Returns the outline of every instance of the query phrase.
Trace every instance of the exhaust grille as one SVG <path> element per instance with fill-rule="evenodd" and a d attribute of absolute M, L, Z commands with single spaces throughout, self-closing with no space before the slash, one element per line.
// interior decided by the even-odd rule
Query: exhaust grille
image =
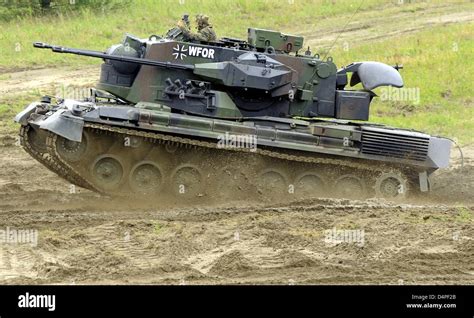
<path fill-rule="evenodd" d="M 427 159 L 430 138 L 428 135 L 412 132 L 403 132 L 371 127 L 363 127 L 361 152 L 365 154 L 372 155 L 391 157 L 410 160 L 423 161 Z"/>

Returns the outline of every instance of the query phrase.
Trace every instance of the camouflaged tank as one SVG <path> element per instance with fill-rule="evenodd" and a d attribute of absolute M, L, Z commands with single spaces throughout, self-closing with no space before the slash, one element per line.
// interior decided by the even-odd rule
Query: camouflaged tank
<path fill-rule="evenodd" d="M 50 49 L 54 52 L 88 56 L 103 59 L 99 82 L 87 100 L 79 101 L 46 96 L 26 107 L 15 119 L 21 124 L 21 141 L 26 151 L 45 166 L 73 184 L 102 193 L 125 194 L 144 194 L 154 198 L 175 197 L 179 199 L 200 197 L 217 198 L 287 197 L 312 198 L 328 196 L 362 199 L 375 196 L 393 199 L 405 198 L 409 193 L 426 192 L 430 190 L 429 175 L 436 170 L 448 166 L 451 144 L 449 140 L 420 132 L 364 122 L 369 119 L 369 106 L 375 95 L 372 90 L 381 86 L 403 87 L 403 82 L 397 68 L 378 62 L 358 62 L 339 69 L 330 57 L 323 59 L 308 50 L 302 54 L 303 38 L 261 29 L 249 28 L 247 41 L 225 37 L 213 43 L 184 41 L 181 31 L 175 27 L 163 37 L 153 35 L 148 40 L 126 35 L 123 42 L 103 52 L 73 49 L 35 42 L 34 47 Z M 360 89 L 348 89 L 357 84 Z"/>

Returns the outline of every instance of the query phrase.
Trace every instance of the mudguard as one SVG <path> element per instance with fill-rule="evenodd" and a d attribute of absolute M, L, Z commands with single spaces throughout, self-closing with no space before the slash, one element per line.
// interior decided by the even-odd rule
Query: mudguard
<path fill-rule="evenodd" d="M 83 119 L 79 117 L 73 116 L 67 113 L 67 109 L 63 109 L 56 112 L 41 122 L 39 127 L 52 132 L 69 140 L 78 142 L 82 142 L 82 134 L 84 123 Z"/>

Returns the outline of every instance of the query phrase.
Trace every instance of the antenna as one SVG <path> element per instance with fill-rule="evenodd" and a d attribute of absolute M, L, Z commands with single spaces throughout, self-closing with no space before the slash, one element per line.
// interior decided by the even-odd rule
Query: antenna
<path fill-rule="evenodd" d="M 361 0 L 361 1 L 359 5 L 352 15 L 347 21 L 340 33 L 339 33 L 334 41 L 331 45 L 329 49 L 326 53 L 322 59 L 323 60 L 324 60 L 331 50 L 337 41 L 340 36 L 344 31 L 349 23 L 362 6 L 362 5 L 364 1 L 365 0 Z"/>

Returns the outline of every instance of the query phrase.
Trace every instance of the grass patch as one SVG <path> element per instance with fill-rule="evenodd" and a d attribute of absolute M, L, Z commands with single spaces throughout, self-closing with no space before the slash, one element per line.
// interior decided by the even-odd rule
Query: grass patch
<path fill-rule="evenodd" d="M 371 121 L 378 122 L 399 127 L 418 129 L 436 135 L 445 135 L 457 139 L 463 144 L 474 143 L 474 97 L 472 93 L 472 83 L 474 83 L 474 64 L 470 61 L 474 60 L 474 23 L 464 24 L 435 27 L 421 32 L 396 38 L 369 43 L 359 44 L 346 51 L 341 48 L 336 48 L 331 54 L 339 65 L 346 65 L 354 61 L 374 60 L 394 65 L 398 63 L 403 64 L 405 69 L 401 70 L 406 88 L 419 90 L 419 100 L 409 98 L 405 100 L 382 100 L 376 97 L 371 105 Z M 383 89 L 379 88 L 375 91 L 380 96 L 384 95 Z"/>
<path fill-rule="evenodd" d="M 474 213 L 467 208 L 465 207 L 459 207 L 458 210 L 458 214 L 456 217 L 456 221 L 463 222 L 472 222 L 474 217 Z"/>
<path fill-rule="evenodd" d="M 92 59 L 85 57 L 71 57 L 35 49 L 30 44 L 35 41 L 42 41 L 69 46 L 102 50 L 119 41 L 126 32 L 145 37 L 153 33 L 162 34 L 175 24 L 183 13 L 188 13 L 192 16 L 202 11 L 210 16 L 219 36 L 245 37 L 248 26 L 280 30 L 296 34 L 330 24 L 337 30 L 342 28 L 342 21 L 349 18 L 360 3 L 348 0 L 264 0 L 260 1 L 244 0 L 199 0 L 191 1 L 165 0 L 158 2 L 150 0 L 137 0 L 127 9 L 97 12 L 85 9 L 77 13 L 63 13 L 53 19 L 49 17 L 21 19 L 8 23 L 0 23 L 0 70 L 47 67 L 57 65 L 79 66 L 102 63 L 100 59 Z M 401 72 L 405 81 L 405 87 L 419 89 L 419 100 L 385 100 L 376 97 L 371 108 L 371 121 L 399 127 L 421 130 L 434 135 L 444 135 L 458 140 L 462 144 L 474 143 L 474 104 L 472 90 L 474 79 L 474 23 L 432 27 L 423 31 L 384 40 L 351 44 L 350 50 L 344 50 L 339 42 L 330 53 L 339 67 L 355 61 L 373 60 L 390 64 L 401 63 L 406 67 Z M 367 18 L 377 15 L 389 17 L 396 12 L 405 11 L 410 12 L 423 11 L 428 5 L 446 4 L 441 1 L 418 1 L 399 6 L 397 1 L 366 0 L 361 9 L 361 15 L 368 14 Z M 4 124 L 0 125 L 0 133 L 17 130 L 12 121 L 13 116 L 32 100 L 36 100 L 40 94 L 36 92 L 27 94 L 7 100 L 0 100 L 0 119 Z M 449 1 L 462 10 L 469 10 L 467 2 Z M 9 79 L 7 74 L 0 76 L 0 80 Z M 382 96 L 382 91 L 378 88 L 377 93 Z"/>
<path fill-rule="evenodd" d="M 159 234 L 165 229 L 165 225 L 158 222 L 156 222 L 156 224 L 155 222 L 153 226 L 154 232 L 155 234 Z"/>
<path fill-rule="evenodd" d="M 33 101 L 38 100 L 42 95 L 38 92 L 32 92 L 27 94 L 22 94 L 22 95 L 4 99 L 0 99 L 0 135 L 16 135 L 19 129 L 19 125 L 13 121 L 15 115 L 22 110 L 29 104 Z"/>
<path fill-rule="evenodd" d="M 78 13 L 64 12 L 53 18 L 49 17 L 21 18 L 13 22 L 0 22 L 0 69 L 25 68 L 59 65 L 82 65 L 101 62 L 97 59 L 81 58 L 68 58 L 58 54 L 50 54 L 32 47 L 32 42 L 40 41 L 67 46 L 103 50 L 120 40 L 126 32 L 142 37 L 147 37 L 151 34 L 163 34 L 177 22 L 184 13 L 189 13 L 191 17 L 202 12 L 210 16 L 218 36 L 226 36 L 247 38 L 247 28 L 252 26 L 289 32 L 293 30 L 298 33 L 296 26 L 317 24 L 327 18 L 354 12 L 360 3 L 349 0 L 341 0 L 335 1 L 323 0 L 211 0 L 135 0 L 129 7 L 112 11 L 83 9 Z M 387 2 L 382 0 L 365 0 L 359 12 L 387 6 L 398 7 L 398 1 Z"/>

